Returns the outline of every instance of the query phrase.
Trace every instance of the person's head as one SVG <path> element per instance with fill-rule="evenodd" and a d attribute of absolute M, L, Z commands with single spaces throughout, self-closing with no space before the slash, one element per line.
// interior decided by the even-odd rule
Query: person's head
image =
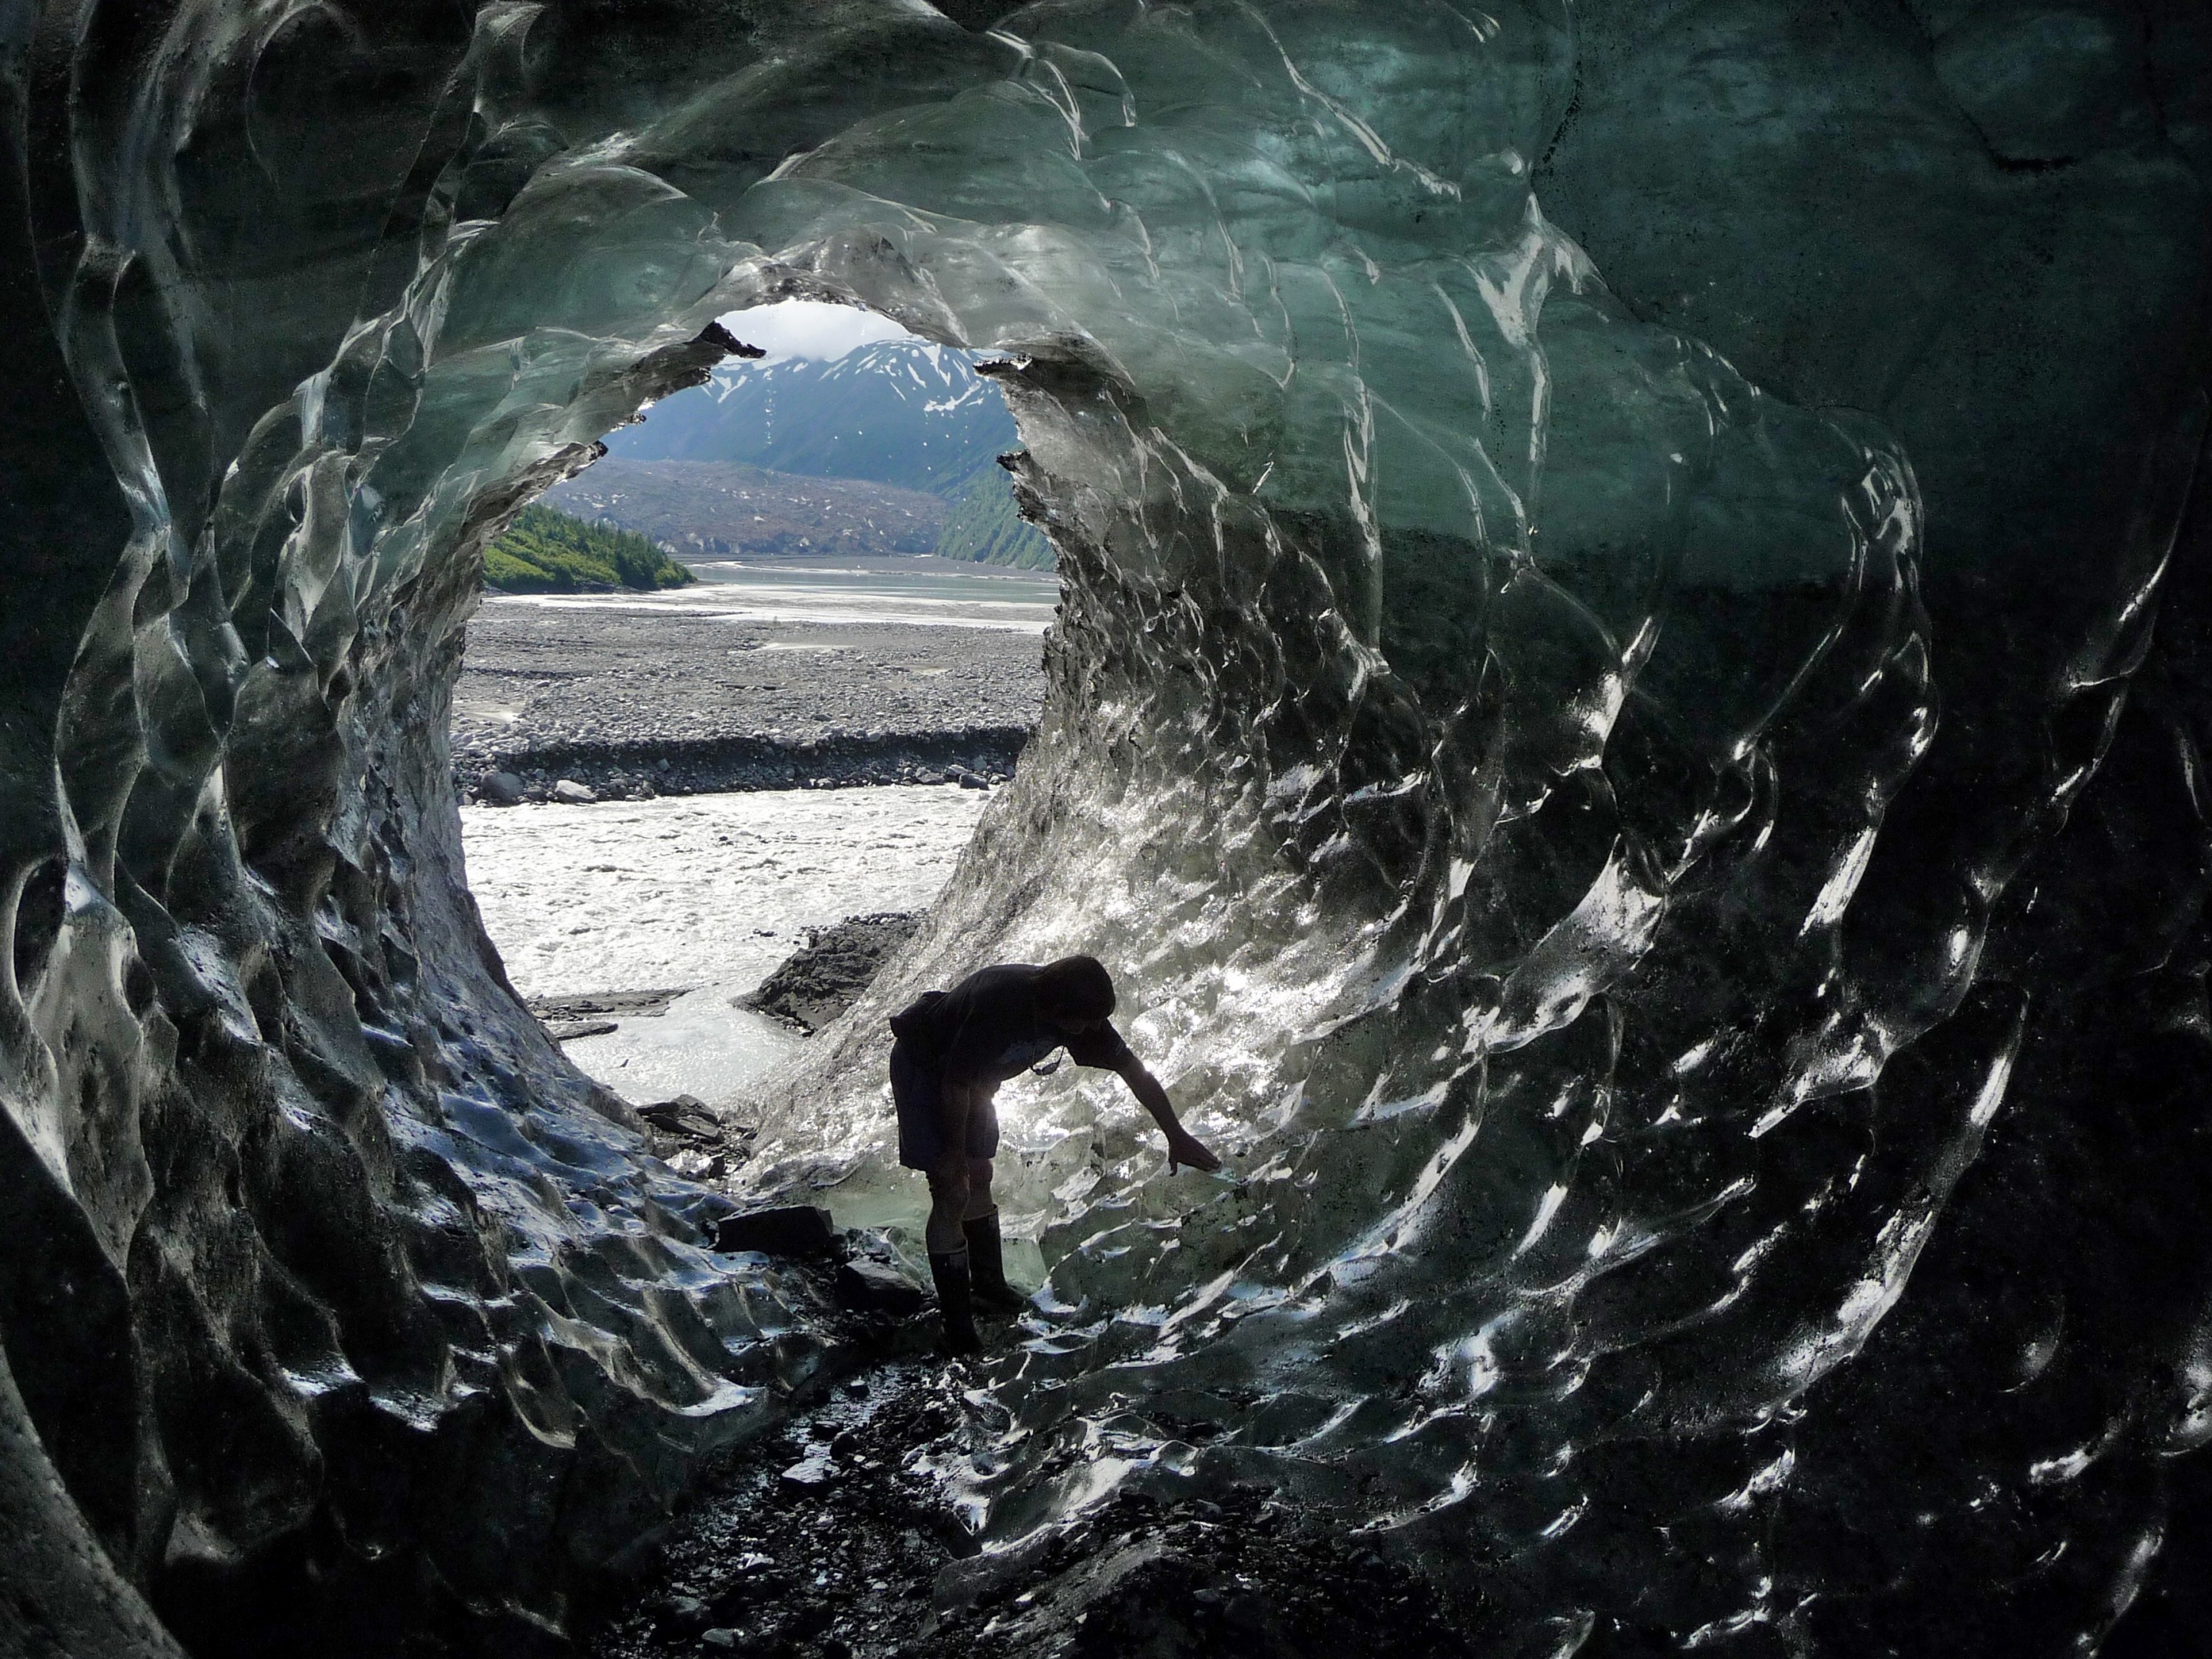
<path fill-rule="evenodd" d="M 1039 1012 L 1046 1019 L 1059 1026 L 1080 1029 L 1095 1025 L 1111 1017 L 1116 1003 L 1114 984 L 1107 969 L 1095 957 L 1079 954 L 1057 960 L 1042 968 L 1038 986 Z"/>

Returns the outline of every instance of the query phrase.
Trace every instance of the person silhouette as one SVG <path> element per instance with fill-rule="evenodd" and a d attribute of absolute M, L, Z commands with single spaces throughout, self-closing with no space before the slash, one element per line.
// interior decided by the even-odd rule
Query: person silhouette
<path fill-rule="evenodd" d="M 1117 1001 L 1111 975 L 1095 957 L 1078 954 L 1042 965 L 1001 964 L 979 969 L 948 991 L 929 991 L 893 1017 L 890 1075 L 897 1115 L 901 1163 L 927 1176 L 931 1201 L 926 1238 L 949 1352 L 969 1354 L 981 1346 L 973 1320 L 976 1304 L 1002 1313 L 1019 1310 L 1026 1299 L 1007 1283 L 992 1181 L 1000 1133 L 994 1099 L 999 1086 L 1062 1048 L 1077 1065 L 1115 1072 L 1156 1121 L 1166 1138 L 1170 1173 L 1183 1164 L 1210 1172 L 1221 1167 L 1218 1158 L 1182 1127 L 1165 1091 L 1110 1023 Z"/>

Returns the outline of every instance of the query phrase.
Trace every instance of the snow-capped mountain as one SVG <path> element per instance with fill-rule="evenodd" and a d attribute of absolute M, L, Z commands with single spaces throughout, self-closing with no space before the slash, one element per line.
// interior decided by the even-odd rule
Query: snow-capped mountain
<path fill-rule="evenodd" d="M 974 373 L 971 365 L 984 355 L 908 339 L 863 345 L 831 362 L 800 356 L 725 363 L 705 388 L 670 399 L 647 411 L 644 422 L 610 435 L 610 453 L 627 459 L 737 461 L 778 471 L 875 481 L 950 495 L 959 493 L 999 453 L 1017 446 L 1016 429 L 997 388 Z"/>

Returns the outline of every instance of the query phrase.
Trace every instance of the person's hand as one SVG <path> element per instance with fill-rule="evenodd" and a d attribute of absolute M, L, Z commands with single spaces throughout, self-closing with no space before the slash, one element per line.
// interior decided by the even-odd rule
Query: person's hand
<path fill-rule="evenodd" d="M 1179 1127 L 1167 1131 L 1169 1174 L 1176 1173 L 1179 1166 L 1186 1164 L 1200 1171 L 1212 1172 L 1220 1170 L 1220 1159 L 1186 1131 Z"/>

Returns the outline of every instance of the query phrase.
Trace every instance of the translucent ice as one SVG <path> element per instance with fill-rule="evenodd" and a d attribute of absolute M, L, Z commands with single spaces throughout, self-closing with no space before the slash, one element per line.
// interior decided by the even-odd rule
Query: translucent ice
<path fill-rule="evenodd" d="M 1806 9 L 1068 0 L 951 19 L 912 0 L 665 5 L 37 7 L 3 11 L 10 411 L 0 875 L 13 950 L 0 996 L 0 1179 L 18 1220 L 4 1287 L 6 1472 L 75 1553 L 46 1577 L 82 1650 L 155 1651 L 142 1590 L 192 1640 L 270 1620 L 374 1645 L 376 1622 L 550 1624 L 811 1352 L 805 1285 L 730 1273 L 688 1243 L 703 1197 L 666 1176 L 520 1013 L 465 895 L 442 732 L 481 540 L 642 403 L 702 377 L 731 343 L 711 319 L 788 295 L 867 304 L 931 338 L 988 350 L 1024 431 L 1016 483 L 1065 574 L 1047 720 L 916 948 L 784 1087 L 778 1166 L 886 1195 L 880 1015 L 979 958 L 1094 949 L 1121 975 L 1135 1035 L 1235 1176 L 1160 1181 L 1126 1103 L 1067 1076 L 1011 1098 L 1010 1214 L 1042 1250 L 1054 1310 L 994 1371 L 1004 1443 L 963 1497 L 1009 1534 L 1126 1480 L 1269 1480 L 1389 1534 L 1474 1590 L 1501 1652 L 1661 1639 L 1762 1651 L 2094 1644 L 2150 1582 L 2149 1618 L 2188 1622 L 2158 1551 L 2203 1551 L 2206 1319 L 2203 576 L 2175 551 L 2202 438 L 2206 24 L 2179 5 L 2121 30 L 2028 4 Z"/>

